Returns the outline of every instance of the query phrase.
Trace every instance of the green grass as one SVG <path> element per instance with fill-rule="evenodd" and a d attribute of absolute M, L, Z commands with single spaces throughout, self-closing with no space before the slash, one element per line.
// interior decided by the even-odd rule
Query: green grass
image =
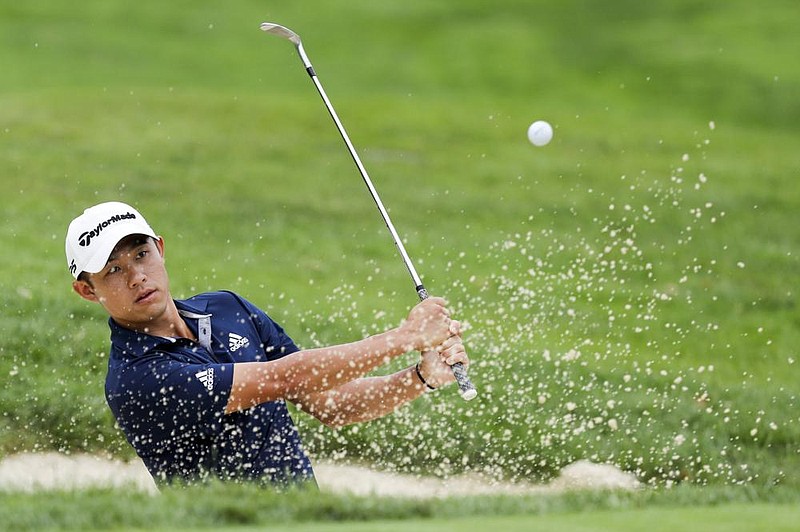
<path fill-rule="evenodd" d="M 716 508 L 648 509 L 581 512 L 563 515 L 533 516 L 498 516 L 463 519 L 445 519 L 425 520 L 353 522 L 330 524 L 294 524 L 281 528 L 289 532 L 313 531 L 318 532 L 350 531 L 355 532 L 380 530 L 382 532 L 405 531 L 412 529 L 419 532 L 436 531 L 476 531 L 499 529 L 510 532 L 521 532 L 557 530 L 562 531 L 632 531 L 647 530 L 668 532 L 675 530 L 712 532 L 759 531 L 766 529 L 773 531 L 791 531 L 796 529 L 796 511 L 791 506 L 762 505 L 724 506 Z M 234 530 L 244 530 L 240 526 Z"/>
<path fill-rule="evenodd" d="M 793 531 L 796 526 L 796 511 L 788 506 L 762 505 L 726 506 L 716 508 L 619 510 L 586 512 L 564 515 L 536 516 L 486 517 L 466 519 L 396 521 L 392 522 L 348 523 L 324 525 L 291 525 L 284 529 L 288 531 L 314 530 L 319 532 L 380 530 L 384 532 L 414 530 L 421 532 L 432 531 L 460 531 L 500 529 L 510 532 L 527 532 L 535 530 L 586 531 L 635 531 L 639 530 L 670 531 L 678 529 L 688 531 L 757 531 L 767 529 L 775 531 Z"/>
<path fill-rule="evenodd" d="M 176 2 L 155 6 L 95 0 L 76 8 L 42 0 L 0 6 L 0 169 L 5 197 L 0 214 L 0 289 L 5 294 L 0 315 L 0 455 L 50 449 L 131 456 L 102 399 L 108 332 L 102 312 L 71 293 L 63 256 L 63 236 L 69 220 L 91 203 L 117 198 L 135 204 L 165 238 L 174 295 L 230 287 L 268 310 L 302 346 L 349 341 L 397 323 L 414 301 L 411 283 L 362 183 L 290 45 L 258 32 L 258 23 L 269 18 L 297 30 L 430 291 L 448 297 L 464 322 L 480 398 L 467 406 L 451 389 L 422 399 L 384 420 L 333 432 L 297 415 L 306 444 L 314 455 L 372 461 L 390 469 L 444 474 L 477 471 L 500 477 L 547 480 L 565 465 L 582 458 L 618 464 L 651 485 L 747 486 L 794 489 L 800 486 L 798 393 L 800 328 L 796 289 L 800 282 L 799 175 L 800 74 L 795 2 L 773 0 L 767 8 L 742 1 L 569 2 L 351 2 L 334 8 L 322 2 L 265 6 L 261 3 Z M 552 144 L 536 150 L 525 141 L 526 125 L 541 117 L 556 127 Z"/>
<path fill-rule="evenodd" d="M 351 529 L 393 530 L 399 527 L 427 529 L 440 526 L 452 528 L 462 524 L 464 530 L 485 530 L 487 525 L 509 527 L 538 526 L 544 529 L 573 530 L 594 529 L 640 530 L 650 520 L 647 530 L 669 530 L 668 525 L 683 522 L 686 530 L 724 530 L 726 526 L 740 525 L 729 530 L 788 529 L 795 525 L 798 490 L 755 489 L 751 487 L 699 487 L 686 485 L 669 490 L 628 492 L 579 492 L 522 496 L 492 496 L 419 499 L 401 499 L 339 495 L 302 490 L 277 493 L 253 486 L 231 485 L 211 485 L 186 489 L 167 489 L 157 496 L 101 490 L 37 494 L 9 494 L 4 500 L 14 511 L 0 513 L 0 525 L 9 530 L 154 530 L 188 530 L 257 527 L 286 530 L 331 529 Z"/>

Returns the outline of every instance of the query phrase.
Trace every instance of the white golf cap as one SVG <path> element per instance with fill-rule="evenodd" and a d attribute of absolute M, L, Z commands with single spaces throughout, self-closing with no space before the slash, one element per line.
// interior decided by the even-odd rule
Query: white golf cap
<path fill-rule="evenodd" d="M 104 268 L 113 249 L 126 236 L 140 234 L 157 238 L 156 234 L 139 212 L 127 204 L 119 202 L 106 202 L 88 208 L 70 223 L 66 237 L 66 255 L 68 267 L 73 277 L 77 279 L 81 272 L 96 273 Z"/>

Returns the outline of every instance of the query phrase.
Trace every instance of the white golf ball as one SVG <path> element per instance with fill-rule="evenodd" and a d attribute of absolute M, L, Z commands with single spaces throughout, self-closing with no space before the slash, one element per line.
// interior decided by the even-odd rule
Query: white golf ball
<path fill-rule="evenodd" d="M 553 130 L 551 126 L 548 122 L 541 120 L 537 120 L 530 125 L 527 131 L 527 135 L 530 142 L 535 146 L 539 147 L 547 145 L 551 140 L 553 136 Z"/>

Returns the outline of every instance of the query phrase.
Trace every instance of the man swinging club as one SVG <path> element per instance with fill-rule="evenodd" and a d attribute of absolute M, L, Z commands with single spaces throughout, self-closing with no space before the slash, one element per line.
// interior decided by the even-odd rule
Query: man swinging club
<path fill-rule="evenodd" d="M 314 479 L 312 468 L 285 403 L 290 401 L 325 424 L 334 427 L 371 420 L 388 414 L 426 392 L 454 381 L 451 365 L 459 363 L 469 366 L 458 321 L 451 320 L 443 298 L 430 298 L 416 305 L 398 327 L 352 343 L 301 351 L 283 329 L 260 309 L 234 292 L 224 291 L 203 293 L 185 300 L 172 299 L 164 260 L 165 244 L 136 209 L 121 202 L 106 202 L 89 208 L 71 222 L 66 236 L 66 254 L 75 292 L 88 301 L 99 303 L 110 316 L 111 346 L 105 389 L 106 401 L 126 437 L 159 485 L 175 480 L 190 482 L 215 479 L 281 484 Z M 409 351 L 421 351 L 418 363 L 388 376 L 365 377 L 372 370 Z"/>

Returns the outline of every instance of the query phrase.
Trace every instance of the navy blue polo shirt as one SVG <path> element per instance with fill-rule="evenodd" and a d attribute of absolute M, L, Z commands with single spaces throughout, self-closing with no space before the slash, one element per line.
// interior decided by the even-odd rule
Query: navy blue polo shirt
<path fill-rule="evenodd" d="M 299 350 L 284 331 L 261 310 L 236 294 L 229 292 L 202 293 L 185 301 L 175 300 L 176 305 L 183 318 L 198 340 L 158 337 L 123 328 L 110 319 L 111 347 L 105 390 L 107 401 L 121 429 L 156 481 L 162 483 L 177 479 L 193 482 L 211 478 L 281 484 L 313 479 L 312 468 L 284 401 L 267 402 L 246 410 L 226 415 L 224 411 L 230 393 L 234 363 L 275 360 Z M 200 343 L 207 324 L 211 331 L 205 335 L 210 351 Z"/>

